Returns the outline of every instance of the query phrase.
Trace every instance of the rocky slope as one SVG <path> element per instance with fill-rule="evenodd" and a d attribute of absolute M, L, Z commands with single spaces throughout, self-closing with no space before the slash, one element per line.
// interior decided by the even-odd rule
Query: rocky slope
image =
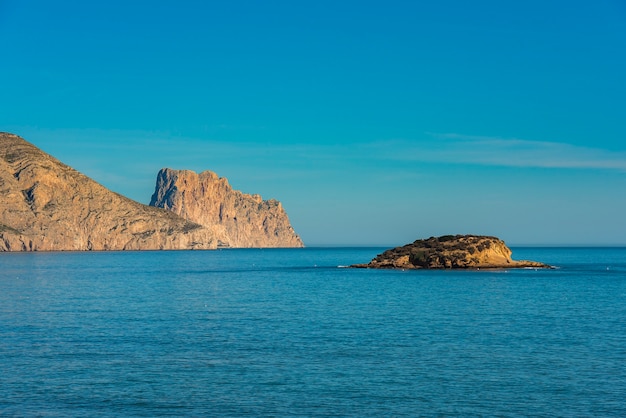
<path fill-rule="evenodd" d="M 511 251 L 502 240 L 495 237 L 468 235 L 449 235 L 436 238 L 432 237 L 424 240 L 417 240 L 411 244 L 387 250 L 373 259 L 370 263 L 354 265 L 350 267 L 389 269 L 473 269 L 524 268 L 528 267 L 537 268 L 551 268 L 547 264 L 531 261 L 515 261 L 511 259 Z"/>
<path fill-rule="evenodd" d="M 178 216 L 171 212 L 138 203 L 113 192 L 40 150 L 16 135 L 0 132 L 0 251 L 94 250 L 197 249 L 216 248 L 217 241 L 212 231 Z"/>
<path fill-rule="evenodd" d="M 188 170 L 176 170 L 165 168 L 158 173 L 156 187 L 150 205 L 170 210 L 187 219 L 207 227 L 214 231 L 220 247 L 302 247 L 303 243 L 290 224 L 288 217 L 280 202 L 273 200 L 264 200 L 258 195 L 250 195 L 232 189 L 226 178 L 220 178 L 212 171 L 205 171 L 199 174 Z"/>

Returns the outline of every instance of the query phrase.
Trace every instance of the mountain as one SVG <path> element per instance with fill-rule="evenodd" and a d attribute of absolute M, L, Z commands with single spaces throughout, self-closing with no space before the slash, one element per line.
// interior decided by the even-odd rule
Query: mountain
<path fill-rule="evenodd" d="M 547 264 L 531 261 L 515 261 L 511 259 L 512 252 L 503 241 L 495 237 L 471 235 L 448 235 L 419 240 L 409 244 L 388 250 L 377 256 L 368 264 L 357 264 L 350 267 L 365 268 L 392 269 L 457 269 L 541 268 L 551 268 Z"/>
<path fill-rule="evenodd" d="M 207 249 L 216 248 L 217 240 L 213 231 L 176 215 L 172 212 L 141 204 L 111 191 L 17 136 L 9 133 L 0 133 L 0 251 L 128 250 L 185 249 Z"/>
<path fill-rule="evenodd" d="M 149 205 L 170 210 L 187 219 L 202 225 L 214 231 L 219 247 L 303 247 L 303 242 L 295 232 L 281 203 L 273 199 L 264 200 L 258 195 L 249 195 L 233 189 L 225 178 L 221 178 L 213 172 L 205 171 L 199 174 L 188 170 L 176 170 L 165 168 L 158 173 L 155 191 Z"/>

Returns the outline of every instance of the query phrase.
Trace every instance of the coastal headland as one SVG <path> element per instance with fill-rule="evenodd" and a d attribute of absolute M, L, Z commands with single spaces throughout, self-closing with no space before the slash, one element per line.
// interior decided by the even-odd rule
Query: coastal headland
<path fill-rule="evenodd" d="M 303 247 L 302 242 L 289 223 L 287 216 L 280 203 L 274 200 L 264 201 L 257 195 L 247 195 L 232 189 L 225 180 L 212 173 L 204 177 L 218 186 L 218 194 L 202 193 L 187 189 L 177 178 L 189 179 L 194 176 L 187 173 L 164 170 L 159 174 L 152 206 L 139 203 L 110 190 L 16 135 L 9 133 L 0 133 L 0 251 L 170 250 L 213 249 L 220 247 Z M 196 213 L 210 204 L 221 209 L 217 217 L 195 217 L 193 212 L 175 213 L 179 201 L 189 208 L 197 208 Z"/>

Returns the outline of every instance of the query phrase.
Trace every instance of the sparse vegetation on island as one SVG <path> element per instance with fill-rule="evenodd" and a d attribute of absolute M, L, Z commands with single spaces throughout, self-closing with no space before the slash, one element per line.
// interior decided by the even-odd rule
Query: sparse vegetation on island
<path fill-rule="evenodd" d="M 382 253 L 366 264 L 357 264 L 350 266 L 358 268 L 399 269 L 448 269 L 523 268 L 527 267 L 542 268 L 551 268 L 543 263 L 531 261 L 515 261 L 511 259 L 511 251 L 501 239 L 491 236 L 467 235 L 445 235 L 443 236 L 417 240 L 410 244 L 390 249 Z"/>

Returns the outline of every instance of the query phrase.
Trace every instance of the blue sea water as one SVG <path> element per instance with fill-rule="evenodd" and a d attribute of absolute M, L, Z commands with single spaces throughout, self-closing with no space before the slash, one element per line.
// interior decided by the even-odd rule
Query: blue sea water
<path fill-rule="evenodd" d="M 349 416 L 626 416 L 626 248 L 514 248 L 514 258 L 542 261 L 559 267 L 553 270 L 450 271 L 388 271 L 338 268 L 371 260 L 383 248 L 308 248 L 296 249 L 157 252 L 51 253 L 0 254 L 0 416 L 19 416 Z"/>

